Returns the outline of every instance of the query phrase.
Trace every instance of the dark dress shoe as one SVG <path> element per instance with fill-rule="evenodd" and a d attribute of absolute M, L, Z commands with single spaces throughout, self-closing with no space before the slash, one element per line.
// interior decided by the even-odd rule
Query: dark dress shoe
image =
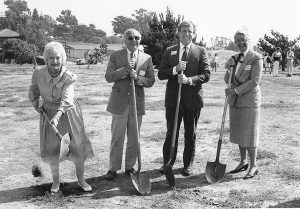
<path fill-rule="evenodd" d="M 183 168 L 181 174 L 184 176 L 188 176 L 192 175 L 192 170 L 188 168 Z"/>
<path fill-rule="evenodd" d="M 130 169 L 125 171 L 125 172 L 129 177 L 130 175 L 130 173 L 135 173 L 136 172 L 134 168 L 132 168 Z"/>
<path fill-rule="evenodd" d="M 161 174 L 164 174 L 164 164 L 159 170 L 160 175 Z"/>
<path fill-rule="evenodd" d="M 248 162 L 247 164 L 246 164 L 243 166 L 239 168 L 233 169 L 235 170 L 230 171 L 231 174 L 232 172 L 232 174 L 241 172 L 247 170 L 249 166 Z"/>
<path fill-rule="evenodd" d="M 252 174 L 248 173 L 244 178 L 244 179 L 248 179 L 252 178 L 256 175 L 258 174 L 258 170 L 257 170 Z"/>
<path fill-rule="evenodd" d="M 117 172 L 113 171 L 108 171 L 104 178 L 107 180 L 112 180 L 117 176 Z"/>

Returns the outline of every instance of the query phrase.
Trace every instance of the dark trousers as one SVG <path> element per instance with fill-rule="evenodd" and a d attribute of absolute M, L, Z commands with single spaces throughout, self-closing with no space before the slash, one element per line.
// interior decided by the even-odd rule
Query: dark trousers
<path fill-rule="evenodd" d="M 184 123 L 184 149 L 183 158 L 184 168 L 188 168 L 192 166 L 194 158 L 195 152 L 195 148 L 196 136 L 195 132 L 197 127 L 197 123 L 201 112 L 201 108 L 195 109 L 186 109 L 180 102 L 179 110 L 176 135 L 175 142 L 174 154 L 170 164 L 174 165 L 176 158 L 178 146 L 178 136 L 182 118 Z M 164 165 L 167 164 L 170 158 L 171 145 L 173 129 L 175 116 L 176 107 L 172 108 L 166 108 L 167 131 L 165 141 L 163 147 L 163 151 Z"/>

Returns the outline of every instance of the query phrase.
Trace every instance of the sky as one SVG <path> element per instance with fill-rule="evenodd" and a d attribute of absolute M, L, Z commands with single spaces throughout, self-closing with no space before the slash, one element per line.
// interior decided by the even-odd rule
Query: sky
<path fill-rule="evenodd" d="M 39 14 L 48 15 L 55 19 L 59 16 L 61 11 L 65 9 L 71 10 L 73 15 L 77 18 L 78 22 L 86 25 L 93 24 L 99 29 L 105 31 L 108 36 L 113 35 L 113 28 L 111 23 L 115 17 L 122 15 L 122 16 L 131 17 L 135 10 L 142 8 L 153 12 L 165 14 L 168 6 L 172 11 L 176 18 L 178 14 L 183 15 L 185 20 L 189 20 L 195 23 L 197 28 L 197 38 L 203 37 L 208 46 L 211 44 L 211 37 L 220 36 L 233 40 L 233 36 L 236 31 L 241 28 L 247 28 L 253 45 L 266 34 L 270 36 L 272 29 L 288 36 L 290 40 L 300 36 L 299 16 L 300 0 L 286 0 L 282 1 L 276 0 L 180 0 L 182 1 L 174 0 L 79 0 L 26 0 L 28 6 L 31 11 L 35 8 L 38 10 Z M 4 0 L 0 0 L 0 12 L 7 10 Z"/>

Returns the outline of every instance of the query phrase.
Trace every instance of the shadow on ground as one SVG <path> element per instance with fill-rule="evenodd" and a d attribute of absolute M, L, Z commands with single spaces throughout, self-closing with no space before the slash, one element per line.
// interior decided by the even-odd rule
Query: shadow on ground
<path fill-rule="evenodd" d="M 85 192 L 78 186 L 77 182 L 62 183 L 60 187 L 61 192 L 59 196 L 64 198 L 73 197 L 88 196 L 92 199 L 101 199 L 110 198 L 116 196 L 125 196 L 140 195 L 132 183 L 131 178 L 124 173 L 119 173 L 115 179 L 111 181 L 105 180 L 104 176 L 101 176 L 87 179 L 87 181 L 93 188 L 93 192 Z M 5 203 L 30 200 L 39 201 L 40 197 L 49 196 L 49 191 L 52 185 L 48 183 L 29 187 L 26 187 L 8 190 L 0 191 L 0 203 Z M 181 169 L 174 169 L 173 172 L 175 176 L 176 186 L 177 190 L 197 188 L 209 185 L 205 177 L 205 173 L 188 177 L 184 177 L 180 175 Z M 150 179 L 151 183 L 151 191 L 150 196 L 153 195 L 165 193 L 172 190 L 169 186 L 163 174 L 160 174 L 158 169 L 142 172 L 143 176 Z M 225 182 L 231 181 L 236 179 L 229 175 L 225 175 L 225 176 L 220 183 Z"/>

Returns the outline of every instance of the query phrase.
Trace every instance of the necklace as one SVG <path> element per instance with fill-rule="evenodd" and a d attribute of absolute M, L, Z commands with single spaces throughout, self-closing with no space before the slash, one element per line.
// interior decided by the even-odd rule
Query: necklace
<path fill-rule="evenodd" d="M 51 77 L 55 78 L 56 77 L 61 73 L 61 68 L 58 73 L 54 74 L 50 72 L 49 67 L 48 69 L 48 73 L 49 73 Z"/>

